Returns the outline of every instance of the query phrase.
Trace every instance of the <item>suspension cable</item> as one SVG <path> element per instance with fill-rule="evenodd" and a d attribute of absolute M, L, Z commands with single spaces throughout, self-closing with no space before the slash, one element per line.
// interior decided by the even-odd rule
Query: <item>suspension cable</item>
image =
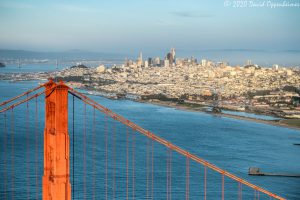
<path fill-rule="evenodd" d="M 35 179 L 36 183 L 36 199 L 38 199 L 38 111 L 37 96 L 35 99 L 35 171 L 36 175 Z"/>
<path fill-rule="evenodd" d="M 128 189 L 129 185 L 129 146 L 128 148 L 129 144 L 129 139 L 128 128 L 126 125 L 126 200 L 128 200 L 129 196 L 129 187 Z"/>
<path fill-rule="evenodd" d="M 242 200 L 242 185 L 239 181 L 238 183 L 239 189 L 239 198 L 237 199 Z"/>
<path fill-rule="evenodd" d="M 73 189 L 72 194 L 72 198 L 75 199 L 75 98 L 73 94 L 72 109 L 72 141 L 73 139 L 72 144 L 72 158 L 73 156 L 72 160 L 73 162 L 72 169 L 73 167 L 72 172 L 72 191 Z"/>
<path fill-rule="evenodd" d="M 151 197 L 152 197 L 151 199 L 153 200 L 154 198 L 154 142 L 152 138 L 151 142 L 152 140 L 152 156 L 151 154 L 152 158 L 151 159 L 152 169 L 151 176 L 152 174 L 151 180 L 152 178 L 151 186 L 152 184 L 151 189 Z"/>
<path fill-rule="evenodd" d="M 92 106 L 96 106 L 97 109 L 118 121 L 130 127 L 134 130 L 148 137 L 165 146 L 171 145 L 169 146 L 175 151 L 182 155 L 187 156 L 191 159 L 217 172 L 221 173 L 230 178 L 248 186 L 249 187 L 264 193 L 268 195 L 281 200 L 285 199 L 281 197 L 251 183 L 236 176 L 206 161 L 195 155 L 191 154 L 187 151 L 184 150 L 177 146 L 172 144 L 160 137 L 146 130 L 132 122 L 117 114 L 84 95 L 71 88 L 69 88 L 69 92 L 74 93 L 79 96 L 80 96 L 81 100 L 85 102 L 87 104 Z"/>
<path fill-rule="evenodd" d="M 14 101 L 19 98 L 29 94 L 43 87 L 44 87 L 45 84 L 43 84 L 37 87 L 27 91 L 15 97 L 1 103 L 0 102 L 0 106 L 3 106 L 13 101 Z"/>
<path fill-rule="evenodd" d="M 169 198 L 169 149 L 167 149 L 166 164 L 166 199 L 168 200 Z"/>
<path fill-rule="evenodd" d="M 107 123 L 108 118 L 106 114 L 105 117 L 105 127 L 104 125 L 105 131 L 104 130 L 105 134 L 105 186 L 106 200 L 108 200 L 108 121 Z"/>
<path fill-rule="evenodd" d="M 172 151 L 170 148 L 169 154 L 170 158 L 169 156 L 169 174 L 170 172 L 169 177 L 169 200 L 173 199 L 172 198 Z"/>
<path fill-rule="evenodd" d="M 135 198 L 135 133 L 133 130 L 132 135 L 132 199 L 134 200 Z"/>
<path fill-rule="evenodd" d="M 113 199 L 115 199 L 116 187 L 116 180 L 115 182 L 116 176 L 116 121 L 114 121 L 116 120 L 112 121 L 113 131 L 113 147 L 112 145 L 113 151 Z"/>
<path fill-rule="evenodd" d="M 92 135 L 93 133 L 92 137 L 93 139 L 92 143 L 93 147 L 92 146 L 93 150 L 93 171 L 92 169 L 93 173 L 93 199 L 95 200 L 95 192 L 96 176 L 95 166 L 96 152 L 96 136 L 95 138 L 96 134 L 96 121 L 95 112 L 95 108 L 94 106 L 93 113 L 93 130 Z"/>
<path fill-rule="evenodd" d="M 169 147 L 167 150 L 167 200 L 171 200 L 172 195 L 171 194 L 171 186 L 172 184 L 171 185 L 172 179 L 171 180 L 172 173 L 172 166 L 171 168 L 172 162 L 172 151 Z"/>
<path fill-rule="evenodd" d="M 57 86 L 48 89 L 32 95 L 32 96 L 29 97 L 25 99 L 19 101 L 11 105 L 10 105 L 7 107 L 0 110 L 0 113 L 2 113 L 6 111 L 16 107 L 26 102 L 38 97 L 39 96 L 45 93 L 46 93 L 51 90 L 53 91 L 55 88 L 59 86 L 58 84 Z"/>
<path fill-rule="evenodd" d="M 7 119 L 6 112 L 4 112 L 4 199 L 6 200 L 7 198 L 7 152 L 6 154 L 7 148 Z"/>
<path fill-rule="evenodd" d="M 207 176 L 207 168 L 208 167 L 204 166 L 204 200 L 206 200 L 206 196 L 207 196 L 206 192 L 206 188 Z"/>
<path fill-rule="evenodd" d="M 29 193 L 30 195 L 29 186 L 29 103 L 27 100 L 26 109 L 26 180 L 27 184 L 26 182 L 27 188 L 27 199 L 29 199 Z M 27 93 L 27 97 L 28 99 L 28 95 Z"/>
<path fill-rule="evenodd" d="M 11 180 L 12 180 L 11 185 L 12 199 L 14 199 L 14 110 L 12 107 L 11 112 L 11 177 L 12 175 Z"/>
<path fill-rule="evenodd" d="M 83 171 L 84 175 L 83 177 L 84 195 L 84 199 L 86 199 L 86 104 L 84 104 L 84 125 L 83 140 L 83 169 L 84 167 Z"/>
<path fill-rule="evenodd" d="M 189 158 L 187 155 L 186 160 L 186 200 L 190 199 L 189 198 L 189 169 L 190 171 L 189 166 Z"/>
<path fill-rule="evenodd" d="M 147 142 L 146 153 L 146 199 L 148 200 L 149 194 L 149 138 L 146 138 Z"/>
<path fill-rule="evenodd" d="M 225 185 L 224 180 L 224 174 L 222 174 L 222 200 L 224 200 L 225 195 L 224 188 L 224 183 Z"/>

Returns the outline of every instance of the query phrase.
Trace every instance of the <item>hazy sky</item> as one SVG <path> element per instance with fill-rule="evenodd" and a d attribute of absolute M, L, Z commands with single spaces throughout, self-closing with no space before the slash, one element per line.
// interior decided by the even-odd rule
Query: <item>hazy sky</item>
<path fill-rule="evenodd" d="M 263 7 L 259 8 L 235 8 L 231 6 L 225 7 L 223 0 L 132 0 L 97 0 L 93 1 L 81 0 L 66 1 L 62 0 L 0 0 L 0 49 L 18 49 L 52 51 L 60 51 L 72 49 L 78 49 L 103 52 L 137 52 L 141 50 L 145 52 L 165 51 L 171 47 L 188 51 L 208 49 L 252 49 L 275 50 L 300 50 L 300 7 L 276 8 Z"/>

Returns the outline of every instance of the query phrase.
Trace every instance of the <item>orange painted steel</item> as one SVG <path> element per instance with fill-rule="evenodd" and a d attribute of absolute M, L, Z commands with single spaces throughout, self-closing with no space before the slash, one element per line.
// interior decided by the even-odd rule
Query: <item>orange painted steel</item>
<path fill-rule="evenodd" d="M 73 94 L 80 98 L 82 101 L 91 106 L 94 107 L 112 118 L 140 133 L 153 140 L 182 155 L 187 157 L 192 160 L 205 166 L 223 175 L 243 184 L 248 186 L 249 187 L 261 192 L 267 195 L 276 199 L 282 200 L 286 199 L 284 198 L 279 196 L 251 183 L 232 174 L 220 168 L 189 152 L 179 147 L 160 137 L 149 131 L 144 129 L 136 124 L 121 116 L 109 109 L 103 106 L 91 99 L 77 91 L 72 88 L 69 87 L 69 91 Z"/>
<path fill-rule="evenodd" d="M 71 200 L 70 168 L 69 164 L 70 160 L 69 144 L 68 123 L 68 87 L 62 83 L 56 84 L 51 80 L 45 85 L 46 91 L 45 95 L 46 97 L 45 111 L 45 115 L 44 146 L 44 162 L 43 189 L 43 200 L 60 199 Z"/>
<path fill-rule="evenodd" d="M 20 100 L 17 102 L 6 107 L 1 109 L 0 112 L 1 113 L 3 113 L 18 106 L 31 100 L 38 97 L 47 92 L 52 91 L 56 88 L 54 87 L 52 88 L 50 88 L 46 90 L 33 94 L 33 95 L 26 98 L 22 100 Z M 14 98 L 13 98 L 5 102 L 11 102 L 17 99 L 16 97 Z M 3 105 L 5 105 L 4 103 Z"/>
<path fill-rule="evenodd" d="M 22 94 L 1 104 L 0 105 L 1 106 L 5 105 L 21 97 L 39 89 L 44 86 L 46 89 L 42 92 L 37 93 L 18 102 L 0 110 L 0 113 L 4 112 L 45 93 L 46 97 L 45 115 L 44 148 L 44 165 L 43 188 L 43 199 L 71 199 L 71 187 L 69 175 L 69 155 L 69 145 L 68 122 L 68 92 L 69 92 L 79 98 L 85 103 L 91 106 L 117 121 L 127 126 L 149 138 L 152 140 L 152 199 L 153 197 L 153 140 L 165 146 L 169 149 L 178 153 L 200 164 L 204 165 L 205 169 L 205 198 L 206 196 L 206 169 L 207 167 L 221 174 L 223 179 L 224 176 L 231 178 L 241 184 L 240 189 L 241 190 L 243 184 L 253 189 L 259 193 L 261 192 L 275 199 L 283 200 L 285 199 L 234 175 L 214 165 L 195 155 L 190 153 L 149 131 L 144 129 L 136 124 L 117 114 L 77 91 L 67 86 L 62 82 L 57 84 L 51 80 L 49 82 Z M 240 191 L 240 196 L 242 192 Z"/>
<path fill-rule="evenodd" d="M 0 106 L 3 106 L 17 99 L 22 97 L 23 96 L 27 95 L 35 91 L 40 89 L 40 88 L 44 87 L 44 84 L 41 85 L 37 87 L 27 91 L 13 98 L 8 100 L 1 103 L 0 102 Z"/>

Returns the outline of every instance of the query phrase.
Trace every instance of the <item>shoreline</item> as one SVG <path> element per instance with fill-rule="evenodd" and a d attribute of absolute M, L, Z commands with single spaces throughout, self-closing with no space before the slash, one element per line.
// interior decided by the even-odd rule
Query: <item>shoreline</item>
<path fill-rule="evenodd" d="M 124 98 L 127 100 L 134 101 L 141 103 L 143 103 L 161 106 L 168 107 L 180 110 L 188 111 L 193 112 L 199 112 L 217 116 L 221 117 L 225 117 L 235 119 L 260 123 L 266 124 L 279 127 L 289 128 L 295 130 L 300 130 L 300 119 L 294 119 L 294 120 L 298 120 L 297 121 L 296 125 L 292 125 L 291 123 L 286 123 L 293 119 L 289 119 L 271 120 L 267 120 L 236 115 L 224 113 L 215 113 L 209 112 L 204 110 L 203 107 L 192 107 L 185 105 L 179 105 L 178 103 L 169 101 L 153 100 L 137 100 Z M 87 94 L 98 96 L 101 96 L 110 99 L 108 96 L 102 95 L 97 94 L 98 90 L 92 90 L 89 88 L 84 88 L 78 88 L 76 89 L 81 89 L 92 92 L 92 94 L 87 92 Z M 117 100 L 119 99 L 115 99 L 113 100 Z M 248 112 L 251 113 L 253 112 Z M 255 114 L 257 113 L 252 113 Z"/>
<path fill-rule="evenodd" d="M 221 117 L 225 117 L 235 119 L 260 123 L 271 125 L 275 126 L 288 128 L 296 130 L 300 130 L 300 125 L 296 126 L 297 125 L 291 125 L 287 123 L 285 123 L 283 122 L 288 120 L 290 119 L 272 120 L 267 120 L 254 118 L 242 116 L 235 115 L 231 114 L 223 113 L 217 113 L 207 112 L 200 108 L 200 109 L 188 107 L 189 106 L 179 105 L 177 104 L 172 102 L 152 101 L 139 101 L 137 102 L 145 103 L 162 106 L 173 108 L 180 110 L 195 112 L 207 113 L 208 114 L 217 116 Z M 300 123 L 300 118 L 299 121 Z"/>
<path fill-rule="evenodd" d="M 225 117 L 235 119 L 254 122 L 259 123 L 261 123 L 275 126 L 288 128 L 296 130 L 300 130 L 300 119 L 289 119 L 271 120 L 267 120 L 237 115 L 225 113 L 215 113 L 204 110 L 204 107 L 193 107 L 186 105 L 183 104 L 181 105 L 175 102 L 168 101 L 154 100 L 143 100 L 127 99 L 127 100 L 156 105 L 173 108 L 180 110 L 188 111 L 193 112 L 199 112 L 217 116 L 221 117 Z M 90 95 L 100 96 L 104 97 L 108 99 L 113 99 L 108 96 L 97 94 L 99 91 L 84 87 L 75 87 L 75 89 L 80 89 L 84 90 Z M 41 81 L 37 79 L 35 80 L 25 80 L 28 81 Z M 249 112 L 244 112 L 247 113 L 251 113 L 255 114 L 257 113 Z M 294 123 L 289 123 L 293 121 L 293 120 L 297 122 Z M 93 92 L 91 93 L 88 92 Z"/>

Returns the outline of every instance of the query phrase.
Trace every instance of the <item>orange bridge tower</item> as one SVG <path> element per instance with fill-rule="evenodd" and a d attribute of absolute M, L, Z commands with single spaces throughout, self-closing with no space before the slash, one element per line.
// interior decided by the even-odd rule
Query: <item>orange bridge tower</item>
<path fill-rule="evenodd" d="M 45 93 L 46 96 L 45 101 L 45 119 L 44 142 L 44 164 L 43 187 L 43 200 L 71 200 L 71 192 L 70 175 L 69 166 L 70 162 L 68 124 L 68 87 L 61 82 L 57 84 L 51 80 L 45 85 L 46 92 Z"/>

